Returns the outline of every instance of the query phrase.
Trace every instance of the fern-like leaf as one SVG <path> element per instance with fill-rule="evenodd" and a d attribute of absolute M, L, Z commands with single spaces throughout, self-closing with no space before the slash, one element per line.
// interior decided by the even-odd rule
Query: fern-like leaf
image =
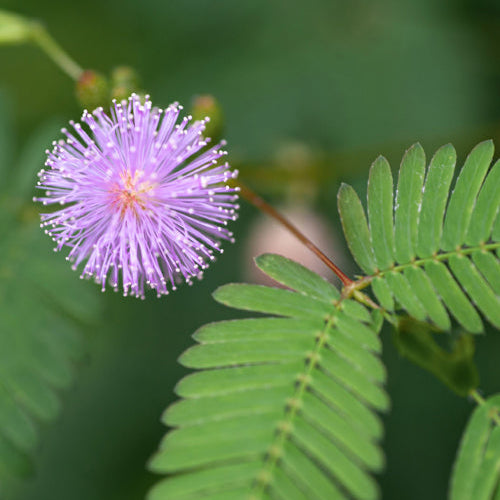
<path fill-rule="evenodd" d="M 184 353 L 180 360 L 182 365 L 199 370 L 180 381 L 175 391 L 184 398 L 166 410 L 162 421 L 175 429 L 167 434 L 150 464 L 151 470 L 172 475 L 157 484 L 149 494 L 149 500 L 230 499 L 284 499 L 318 500 L 342 498 L 372 499 L 378 497 L 378 487 L 369 473 L 383 469 L 384 459 L 378 444 L 384 430 L 374 410 L 387 410 L 389 401 L 382 387 L 387 374 L 379 358 L 381 344 L 370 313 L 358 303 L 343 299 L 334 287 L 317 275 L 290 260 L 274 255 L 266 255 L 257 259 L 258 266 L 275 280 L 294 290 L 242 284 L 225 285 L 215 292 L 215 299 L 231 307 L 277 316 L 224 321 L 206 325 L 194 334 L 198 344 Z"/>
<path fill-rule="evenodd" d="M 31 470 L 31 456 L 38 441 L 38 421 L 49 421 L 57 415 L 60 407 L 58 391 L 68 386 L 73 376 L 73 362 L 81 353 L 82 347 L 80 338 L 82 326 L 91 324 L 95 319 L 98 308 L 95 294 L 79 281 L 61 256 L 53 253 L 50 240 L 40 231 L 37 211 L 31 202 L 31 192 L 36 172 L 43 161 L 41 154 L 53 135 L 53 126 L 38 132 L 29 142 L 13 175 L 5 168 L 0 170 L 4 189 L 0 194 L 1 223 L 0 228 L 0 484 L 0 496 L 6 493 L 20 478 Z"/>
<path fill-rule="evenodd" d="M 358 196 L 351 186 L 343 184 L 339 192 L 339 209 L 346 238 L 354 258 L 370 280 L 374 294 L 384 308 L 390 311 L 400 307 L 419 320 L 429 320 L 445 331 L 451 327 L 448 311 L 468 332 L 479 333 L 483 328 L 479 312 L 493 325 L 500 329 L 500 160 L 488 171 L 493 155 L 493 142 L 487 141 L 476 146 L 469 155 L 450 194 L 457 154 L 451 145 L 444 146 L 437 151 L 427 169 L 424 150 L 417 144 L 407 151 L 401 163 L 395 196 L 390 166 L 384 158 L 378 158 L 371 167 L 368 188 L 368 219 Z"/>
<path fill-rule="evenodd" d="M 475 409 L 469 421 L 461 442 L 452 474 L 450 489 L 450 500 L 493 500 L 500 497 L 500 395 L 496 395 L 489 398 L 480 406 Z"/>

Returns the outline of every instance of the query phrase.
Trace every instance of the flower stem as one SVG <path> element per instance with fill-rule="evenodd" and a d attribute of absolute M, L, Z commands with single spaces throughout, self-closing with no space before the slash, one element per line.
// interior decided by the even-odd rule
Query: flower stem
<path fill-rule="evenodd" d="M 237 184 L 240 188 L 240 195 L 260 210 L 273 218 L 286 228 L 300 241 L 310 250 L 325 264 L 332 270 L 345 286 L 351 285 L 354 282 L 348 277 L 313 243 L 290 222 L 281 214 L 258 195 L 239 181 Z"/>
<path fill-rule="evenodd" d="M 32 39 L 63 71 L 77 82 L 83 71 L 83 70 L 62 48 L 50 35 L 42 24 L 34 22 L 31 29 Z"/>

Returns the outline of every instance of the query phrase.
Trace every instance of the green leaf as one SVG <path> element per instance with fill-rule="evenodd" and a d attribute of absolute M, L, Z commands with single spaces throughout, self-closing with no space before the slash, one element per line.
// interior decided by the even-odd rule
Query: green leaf
<path fill-rule="evenodd" d="M 430 261 L 425 266 L 425 270 L 433 284 L 436 290 L 440 295 L 450 311 L 464 328 L 473 333 L 481 333 L 484 329 L 480 318 L 468 299 L 454 279 L 450 272 L 443 263 Z"/>
<path fill-rule="evenodd" d="M 95 297 L 68 267 L 66 261 L 52 251 L 48 239 L 41 233 L 37 224 L 25 228 L 8 230 L 3 236 L 0 246 L 0 277 L 0 301 L 2 308 L 0 319 L 0 432 L 13 446 L 30 455 L 34 450 L 37 440 L 33 435 L 37 428 L 36 420 L 53 420 L 59 412 L 60 406 L 57 390 L 67 387 L 73 378 L 73 362 L 82 354 L 81 326 L 92 320 L 98 311 Z M 37 280 L 41 266 L 52 271 L 47 274 L 45 283 Z M 0 464 L 12 460 L 11 453 L 3 454 L 0 450 Z M 18 475 L 25 474 L 25 466 L 18 470 L 12 464 L 4 468 L 10 471 L 17 470 Z M 11 482 L 15 478 L 10 474 L 4 478 L 0 471 L 0 482 Z M 59 296 L 59 290 L 65 291 L 62 301 Z"/>
<path fill-rule="evenodd" d="M 353 301 L 346 301 L 341 304 L 342 311 L 346 314 L 337 313 L 334 320 L 334 324 L 338 330 L 342 332 L 347 336 L 351 337 L 357 344 L 369 350 L 377 353 L 381 352 L 381 342 L 378 336 L 373 334 L 373 325 L 367 325 L 363 323 L 370 323 L 371 318 L 365 318 L 350 316 L 347 311 L 348 307 L 345 307 L 349 304 L 352 306 L 359 306 L 359 304 Z"/>
<path fill-rule="evenodd" d="M 395 216 L 395 248 L 396 260 L 399 262 L 409 262 L 415 256 L 418 237 L 418 220 L 421 204 L 423 183 L 425 172 L 425 154 L 420 144 L 414 144 L 405 154 L 402 161 L 399 173 L 397 192 L 394 210 Z"/>
<path fill-rule="evenodd" d="M 475 409 L 468 423 L 460 444 L 453 470 L 450 487 L 450 500 L 490 500 L 493 496 L 500 480 L 500 427 L 494 420 L 494 414 L 500 420 L 500 395 L 496 395 L 489 398 L 482 404 Z"/>
<path fill-rule="evenodd" d="M 379 303 L 382 307 L 388 311 L 394 311 L 394 305 L 393 294 L 390 287 L 387 283 L 387 280 L 377 277 L 375 277 L 371 283 L 372 289 Z"/>
<path fill-rule="evenodd" d="M 268 388 L 269 387 L 248 390 L 206 398 L 199 398 L 181 401 L 171 406 L 165 413 L 162 420 L 166 425 L 172 426 L 202 424 L 206 422 L 252 414 L 267 413 L 276 406 L 276 401 L 282 400 L 284 405 L 290 391 L 287 383 L 281 386 Z"/>
<path fill-rule="evenodd" d="M 26 454 L 21 451 L 7 438 L 0 434 L 0 455 L 2 459 L 0 462 L 0 477 L 2 477 L 2 495 L 9 485 L 6 480 L 14 477 L 31 475 L 33 471 L 32 463 Z"/>
<path fill-rule="evenodd" d="M 288 290 L 267 287 L 259 285 L 237 284 L 229 284 L 221 287 L 216 290 L 213 295 L 216 300 L 225 305 L 238 309 L 251 310 L 259 312 L 299 318 L 321 318 L 326 319 L 329 313 L 330 309 L 329 305 L 324 302 L 308 297 L 304 297 Z"/>
<path fill-rule="evenodd" d="M 362 464 L 369 469 L 376 471 L 382 470 L 385 464 L 383 455 L 379 447 L 369 440 L 365 434 L 352 426 L 349 423 L 344 417 L 335 412 L 331 412 L 328 405 L 310 393 L 304 395 L 303 414 L 306 420 L 336 441 L 343 447 L 347 455 L 351 455 Z"/>
<path fill-rule="evenodd" d="M 371 166 L 368 184 L 368 211 L 371 235 L 378 235 L 372 241 L 373 249 L 378 269 L 388 269 L 394 263 L 394 239 L 393 216 L 393 182 L 391 170 L 389 164 L 385 158 L 379 157 Z"/>
<path fill-rule="evenodd" d="M 159 482 L 150 494 L 148 498 L 152 500 L 167 498 L 179 498 L 182 494 L 182 498 L 195 500 L 201 498 L 202 495 L 209 494 L 211 490 L 218 490 L 218 485 L 223 484 L 227 485 L 229 490 L 253 478 L 258 471 L 258 464 L 254 462 L 214 467 L 213 469 L 197 471 L 189 475 L 182 475 L 174 477 L 168 480 Z"/>
<path fill-rule="evenodd" d="M 205 422 L 201 425 L 184 426 L 169 433 L 160 444 L 160 451 L 150 462 L 151 469 L 160 472 L 178 472 L 196 467 L 202 467 L 219 464 L 229 460 L 247 461 L 265 453 L 269 444 L 273 442 L 274 427 L 281 417 L 275 406 L 275 411 L 253 415 L 245 415 L 218 421 Z"/>
<path fill-rule="evenodd" d="M 349 421 L 355 425 L 359 432 L 366 434 L 373 440 L 377 440 L 381 438 L 383 434 L 383 429 L 382 424 L 377 415 L 372 412 L 354 396 L 350 390 L 337 380 L 320 371 L 316 371 L 312 377 L 311 384 L 311 389 L 331 406 L 335 407 L 337 411 Z"/>
<path fill-rule="evenodd" d="M 375 383 L 376 379 L 367 376 L 354 367 L 340 355 L 326 350 L 322 356 L 320 366 L 333 378 L 344 385 L 366 404 L 375 408 L 381 411 L 386 411 L 389 407 L 389 401 L 385 392 Z"/>
<path fill-rule="evenodd" d="M 214 370 L 201 371 L 193 373 L 180 380 L 176 387 L 176 392 L 180 397 L 189 398 L 195 398 L 210 395 L 212 396 L 229 393 L 224 384 L 230 374 L 232 381 L 230 390 L 239 391 L 244 391 L 259 388 L 263 386 L 270 388 L 287 384 L 302 367 L 302 362 L 295 362 L 275 364 L 267 364 L 253 365 Z"/>
<path fill-rule="evenodd" d="M 419 222 L 417 252 L 420 258 L 428 257 L 438 251 L 442 233 L 442 227 L 449 190 L 453 176 L 456 160 L 456 152 L 453 145 L 449 144 L 442 147 L 436 152 L 431 161 L 426 177 Z"/>
<path fill-rule="evenodd" d="M 198 343 L 179 358 L 183 365 L 201 370 L 188 376 L 179 383 L 175 391 L 183 398 L 165 411 L 163 421 L 174 428 L 167 434 L 150 463 L 151 469 L 159 473 L 174 474 L 151 489 L 149 499 L 240 498 L 271 499 L 378 498 L 378 488 L 371 474 L 384 468 L 384 458 L 378 443 L 384 430 L 375 410 L 386 411 L 390 403 L 383 387 L 387 374 L 379 358 L 381 345 L 371 314 L 360 304 L 343 298 L 319 277 L 290 260 L 274 255 L 266 255 L 257 259 L 259 266 L 295 291 L 251 285 L 226 285 L 215 292 L 216 300 L 241 309 L 278 314 L 286 317 L 264 317 L 225 321 L 204 325 L 193 335 Z"/>
<path fill-rule="evenodd" d="M 468 246 L 475 246 L 487 242 L 491 233 L 494 222 L 500 210 L 500 161 L 497 161 L 491 170 L 482 187 L 474 207 L 474 211 L 472 217 L 474 223 L 469 226 L 466 242 Z"/>
<path fill-rule="evenodd" d="M 301 449 L 294 442 L 288 441 L 283 448 L 283 453 L 281 458 L 284 470 L 288 472 L 306 492 L 309 499 L 319 500 L 327 498 L 340 499 L 344 497 L 336 485 L 326 477 L 323 470 Z"/>
<path fill-rule="evenodd" d="M 500 263 L 498 259 L 496 259 L 493 253 L 489 253 L 485 251 L 481 251 L 472 253 L 472 258 L 474 263 L 478 269 L 486 279 L 497 296 L 500 296 Z"/>
<path fill-rule="evenodd" d="M 6 11 L 0 9 L 0 44 L 9 44 L 22 43 L 27 41 L 31 38 L 32 28 L 32 21 L 19 15 Z"/>
<path fill-rule="evenodd" d="M 498 214 L 494 223 L 492 233 L 492 240 L 495 241 L 499 241 L 500 239 L 500 214 Z M 497 250 L 497 256 L 500 252 L 500 249 Z"/>
<path fill-rule="evenodd" d="M 355 260 L 363 271 L 369 274 L 376 272 L 376 265 L 371 242 L 368 226 L 363 208 L 358 196 L 352 187 L 346 184 L 342 184 L 338 193 L 338 208 L 345 236 L 350 250 Z"/>
<path fill-rule="evenodd" d="M 23 151 L 20 156 L 21 160 L 11 162 L 17 167 L 2 173 L 3 190 L 0 194 L 3 215 L 0 233 L 0 304 L 2 311 L 0 318 L 0 485 L 9 490 L 24 475 L 32 471 L 30 461 L 38 443 L 38 420 L 51 421 L 58 415 L 61 405 L 59 395 L 60 389 L 67 388 L 73 379 L 73 363 L 82 353 L 82 329 L 93 324 L 99 312 L 97 297 L 87 284 L 78 279 L 62 256 L 54 254 L 50 240 L 40 231 L 38 213 L 31 200 L 31 192 L 36 161 L 41 161 L 40 153 L 34 151 L 34 145 L 48 140 L 48 130 L 45 125 L 28 141 L 29 151 Z"/>
<path fill-rule="evenodd" d="M 371 323 L 372 319 L 370 314 L 364 306 L 357 302 L 353 300 L 343 300 L 340 304 L 340 309 L 344 312 L 346 316 L 363 323 Z M 379 342 L 379 340 L 375 338 L 374 342 Z"/>
<path fill-rule="evenodd" d="M 218 344 L 208 344 L 203 346 L 195 346 L 191 348 L 182 355 L 179 361 L 185 366 L 191 368 L 206 368 L 228 366 L 235 366 L 248 363 L 255 363 L 259 361 L 268 363 L 287 362 L 296 359 L 299 354 L 303 353 L 308 340 L 304 338 L 302 342 L 294 342 L 293 345 L 283 345 L 283 341 L 271 341 L 263 345 L 261 341 L 234 342 L 222 345 Z"/>
<path fill-rule="evenodd" d="M 334 337 L 328 337 L 327 342 L 332 350 L 341 356 L 359 371 L 377 382 L 385 383 L 386 375 L 385 368 L 378 358 L 374 354 L 367 350 L 360 350 L 357 342 L 352 336 L 343 334 L 342 330 L 338 329 L 339 334 Z"/>
<path fill-rule="evenodd" d="M 349 494 L 355 498 L 372 499 L 378 498 L 379 492 L 375 480 L 352 462 L 334 442 L 325 439 L 323 434 L 313 426 L 301 419 L 297 421 L 294 427 L 294 436 L 300 447 L 323 465 L 328 470 L 335 471 L 335 477 L 341 486 L 347 490 Z"/>
<path fill-rule="evenodd" d="M 462 255 L 453 255 L 450 259 L 450 265 L 451 269 L 470 297 L 493 325 L 500 329 L 500 298 L 496 296 L 494 292 L 489 286 L 485 279 L 479 273 L 472 262 L 467 258 Z"/>
<path fill-rule="evenodd" d="M 424 320 L 426 316 L 426 311 L 420 301 L 415 294 L 405 275 L 395 272 L 391 272 L 386 275 L 386 281 L 393 293 L 396 299 L 403 307 L 406 310 L 414 317 L 420 320 Z"/>
<path fill-rule="evenodd" d="M 494 150 L 493 142 L 490 140 L 478 144 L 470 153 L 459 175 L 447 208 L 442 237 L 441 248 L 448 251 L 454 250 L 464 242 L 469 226 L 477 195 L 492 159 Z"/>
<path fill-rule="evenodd" d="M 451 326 L 450 321 L 445 309 L 440 300 L 440 298 L 432 284 L 430 279 L 421 268 L 415 267 L 410 267 L 405 270 L 404 275 L 407 278 L 408 282 L 416 297 L 423 306 L 425 312 L 431 320 L 440 328 L 444 330 L 449 330 Z"/>
<path fill-rule="evenodd" d="M 264 254 L 256 258 L 256 264 L 263 272 L 279 283 L 310 297 L 329 303 L 340 298 L 338 290 L 330 283 L 320 276 L 301 265 L 291 260 L 272 254 Z"/>
<path fill-rule="evenodd" d="M 483 498 L 488 499 L 498 490 L 500 477 L 500 427 L 496 426 L 492 431 L 484 455 L 484 459 L 478 475 L 473 494 L 474 498 L 481 499 Z"/>
<path fill-rule="evenodd" d="M 450 197 L 450 188 L 457 154 L 451 145 L 444 146 L 435 153 L 426 172 L 424 151 L 417 144 L 406 152 L 400 167 L 394 213 L 394 240 L 392 235 L 390 166 L 380 157 L 372 166 L 368 188 L 368 211 L 370 223 L 368 228 L 361 202 L 351 187 L 343 185 L 339 194 L 339 208 L 343 216 L 343 229 L 354 257 L 367 274 L 365 281 L 370 283 L 374 294 L 382 307 L 388 311 L 402 309 L 418 320 L 428 320 L 444 331 L 452 327 L 449 314 L 467 331 L 477 333 L 484 331 L 479 311 L 496 327 L 500 326 L 500 165 L 499 161 L 488 171 L 493 155 L 493 143 L 487 140 L 474 148 L 459 173 L 453 192 Z M 393 240 L 395 251 L 393 260 L 390 250 Z"/>
<path fill-rule="evenodd" d="M 24 452 L 28 452 L 34 449 L 37 442 L 37 436 L 34 424 L 23 409 L 19 406 L 11 393 L 7 389 L 0 381 L 0 426 L 3 430 L 5 437 L 11 441 L 13 445 Z"/>
<path fill-rule="evenodd" d="M 297 483 L 290 476 L 285 473 L 284 469 L 280 468 L 276 470 L 273 480 L 273 488 L 281 492 L 281 496 L 288 499 L 293 500 L 308 500 L 308 498 L 304 492 L 299 487 Z"/>
<path fill-rule="evenodd" d="M 324 326 L 323 322 L 315 319 L 305 319 L 271 318 L 257 319 L 253 319 L 233 320 L 212 323 L 205 325 L 195 332 L 193 336 L 196 340 L 205 344 L 212 343 L 223 343 L 233 341 L 279 341 L 288 342 L 301 341 L 301 337 L 307 337 L 320 333 Z M 236 337 L 234 333 L 235 329 L 239 333 Z"/>

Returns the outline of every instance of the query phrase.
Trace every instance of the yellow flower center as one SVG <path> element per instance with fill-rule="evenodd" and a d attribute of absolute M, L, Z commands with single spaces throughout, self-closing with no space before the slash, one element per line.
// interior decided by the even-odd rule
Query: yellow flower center
<path fill-rule="evenodd" d="M 138 170 L 132 175 L 129 170 L 120 174 L 121 182 L 114 184 L 110 191 L 112 198 L 112 204 L 119 210 L 122 218 L 128 210 L 132 210 L 137 215 L 139 209 L 145 210 L 149 192 L 156 186 L 148 181 L 139 181 L 144 174 L 142 170 Z"/>

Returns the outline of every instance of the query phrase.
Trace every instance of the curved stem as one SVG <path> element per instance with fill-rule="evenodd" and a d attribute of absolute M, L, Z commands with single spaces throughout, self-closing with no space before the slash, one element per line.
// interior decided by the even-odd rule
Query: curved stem
<path fill-rule="evenodd" d="M 310 250 L 325 264 L 332 270 L 345 286 L 351 285 L 354 282 L 348 277 L 313 243 L 290 222 L 282 215 L 253 191 L 240 182 L 236 183 L 240 188 L 240 192 L 241 196 L 262 211 L 276 220 L 285 227 L 300 241 Z"/>
<path fill-rule="evenodd" d="M 44 27 L 44 26 L 39 23 L 33 23 L 31 31 L 32 33 L 32 40 L 69 76 L 76 81 L 78 80 L 83 72 L 83 70 L 62 48 L 50 35 Z"/>

